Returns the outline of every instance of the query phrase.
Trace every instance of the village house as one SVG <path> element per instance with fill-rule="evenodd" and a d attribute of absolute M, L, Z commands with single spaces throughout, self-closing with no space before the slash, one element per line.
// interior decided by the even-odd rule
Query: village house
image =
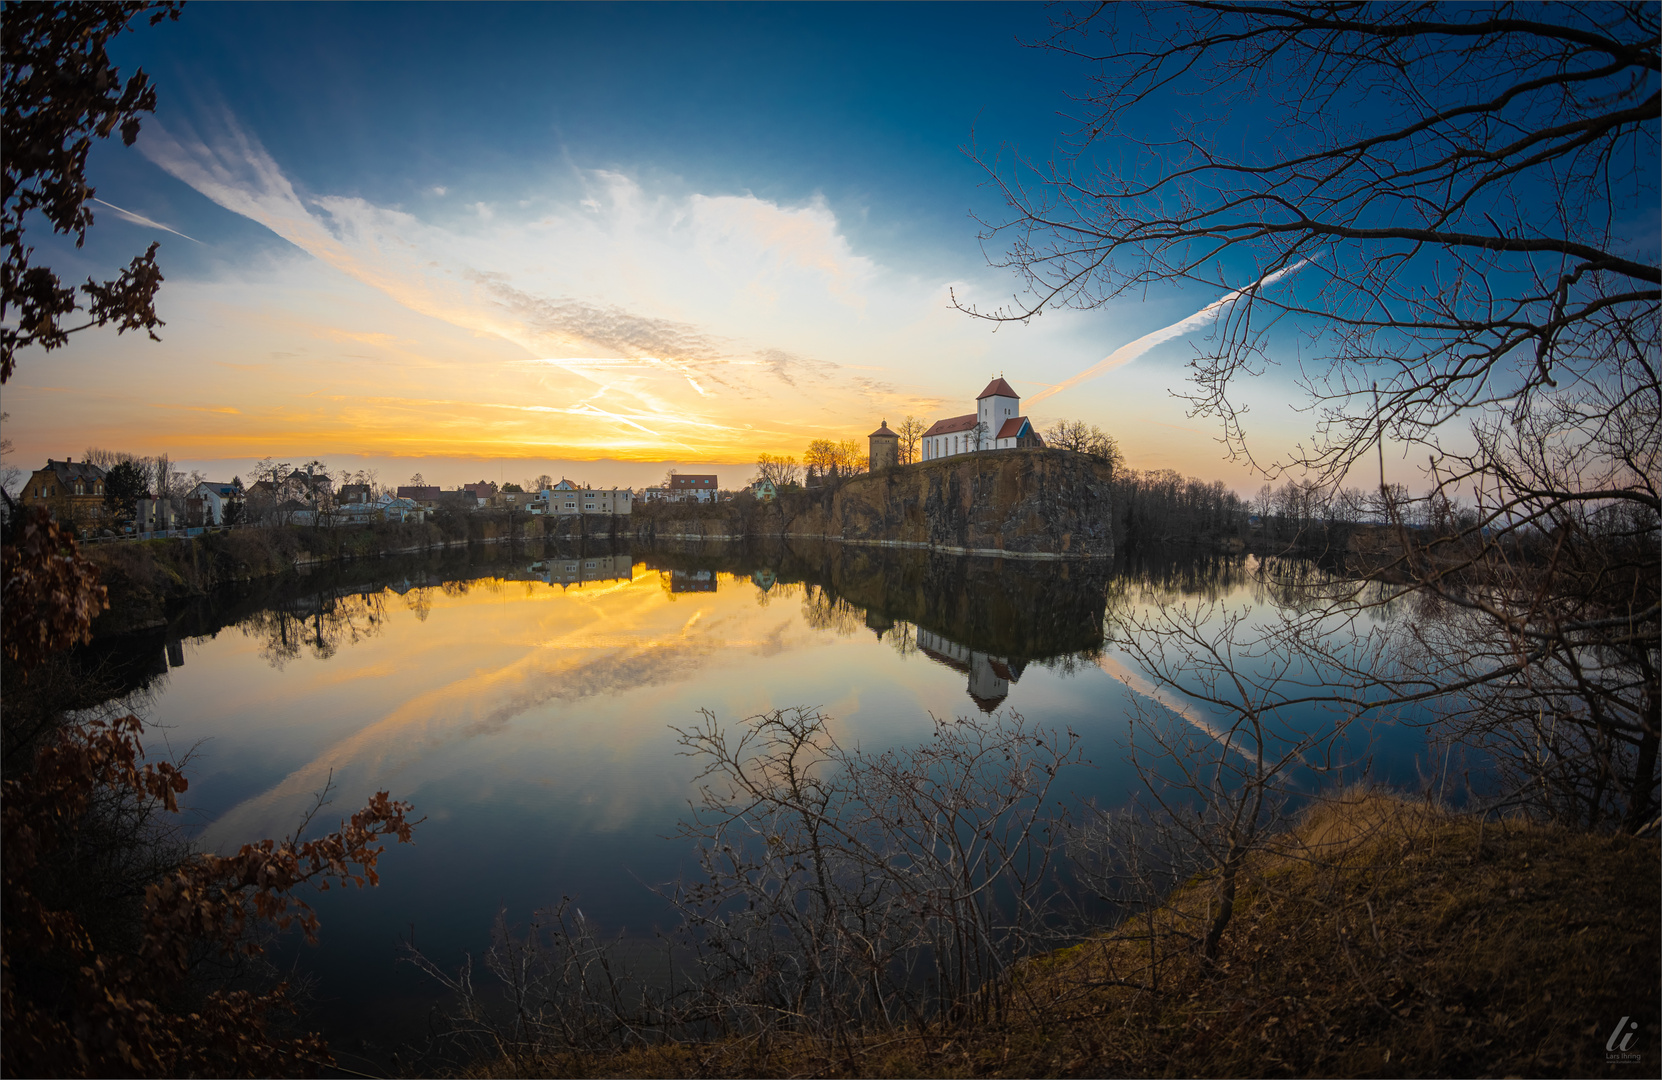
<path fill-rule="evenodd" d="M 558 483 L 539 494 L 546 514 L 558 515 L 598 514 L 620 516 L 629 515 L 632 509 L 633 493 L 629 488 L 595 489 L 579 485 L 563 477 Z"/>
<path fill-rule="evenodd" d="M 101 521 L 105 517 L 104 486 L 106 471 L 99 466 L 84 462 L 78 463 L 67 457 L 62 461 L 48 460 L 44 467 L 34 472 L 26 483 L 19 501 L 23 507 L 44 506 L 61 522 L 88 525 Z"/>
<path fill-rule="evenodd" d="M 234 520 L 238 518 L 245 499 L 245 493 L 239 477 L 234 477 L 232 482 L 201 481 L 187 496 L 187 519 L 194 525 L 218 526 L 227 524 L 227 509 Z"/>
<path fill-rule="evenodd" d="M 333 491 L 333 481 L 326 473 L 314 473 L 309 466 L 304 472 L 297 468 L 283 478 L 277 489 L 280 497 L 308 502 L 314 502 L 332 495 Z"/>
<path fill-rule="evenodd" d="M 422 521 L 425 515 L 424 509 L 413 500 L 389 495 L 383 495 L 363 501 L 357 499 L 337 504 L 332 515 L 335 525 L 366 524 L 381 521 Z M 341 494 L 347 494 L 344 487 Z"/>
<path fill-rule="evenodd" d="M 498 485 L 493 482 L 482 480 L 472 484 L 465 484 L 458 490 L 468 493 L 476 500 L 475 506 L 480 507 L 488 505 L 498 492 Z"/>
<path fill-rule="evenodd" d="M 938 421 L 925 432 L 921 439 L 920 459 L 925 461 L 984 450 L 1043 447 L 1043 441 L 1026 416 L 1019 415 L 1019 396 L 1001 376 L 993 379 L 978 397 L 976 412 Z"/>
<path fill-rule="evenodd" d="M 434 507 L 440 499 L 441 489 L 435 485 L 418 485 L 416 486 L 399 486 L 396 491 L 396 497 L 410 500 L 425 507 Z"/>
<path fill-rule="evenodd" d="M 171 498 L 139 498 L 135 504 L 134 527 L 139 534 L 168 532 L 189 526 L 188 519 Z"/>
<path fill-rule="evenodd" d="M 706 503 L 715 501 L 718 491 L 717 474 L 678 474 L 670 478 L 668 493 L 669 501 Z"/>

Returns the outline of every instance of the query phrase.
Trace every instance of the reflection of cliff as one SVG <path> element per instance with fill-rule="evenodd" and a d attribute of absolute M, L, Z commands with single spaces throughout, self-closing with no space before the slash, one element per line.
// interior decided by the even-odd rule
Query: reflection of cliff
<path fill-rule="evenodd" d="M 830 593 L 867 613 L 866 617 L 908 622 L 976 652 L 1023 661 L 1098 650 L 1103 644 L 1109 566 L 1101 562 L 1036 562 L 974 558 L 921 551 L 892 550 L 801 543 L 789 545 L 779 575 L 816 582 Z"/>

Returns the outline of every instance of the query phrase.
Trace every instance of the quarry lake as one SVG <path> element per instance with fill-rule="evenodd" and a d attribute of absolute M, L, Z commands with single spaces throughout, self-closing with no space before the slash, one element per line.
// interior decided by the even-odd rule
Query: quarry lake
<path fill-rule="evenodd" d="M 273 956 L 314 983 L 312 1016 L 350 1053 L 362 1032 L 390 1039 L 421 1025 L 441 988 L 398 956 L 408 939 L 447 969 L 484 950 L 499 910 L 516 922 L 568 895 L 605 930 L 646 937 L 673 918 L 654 888 L 697 869 L 676 827 L 696 792 L 697 763 L 680 753 L 675 730 L 708 711 L 725 722 L 797 704 L 820 708 L 841 741 L 879 749 L 928 739 L 935 719 L 1014 711 L 1041 725 L 1078 732 L 1086 760 L 1058 783 L 1063 800 L 1121 806 L 1143 783 L 1126 759 L 1127 715 L 1135 696 L 1153 689 L 1124 650 L 1124 617 L 1164 597 L 1274 616 L 1278 596 L 1251 555 L 1045 562 L 967 558 L 912 551 L 818 545 L 719 555 L 711 547 L 670 550 L 515 548 L 499 544 L 420 559 L 349 563 L 224 595 L 175 614 L 166 629 L 101 642 L 94 651 L 125 692 L 121 702 L 153 723 L 147 749 L 189 758 L 186 815 L 200 844 L 215 851 L 290 832 L 325 787 L 333 800 L 318 821 L 328 828 L 380 789 L 415 805 L 415 844 L 387 848 L 379 887 L 311 896 L 322 922 L 321 948 L 283 942 Z M 1428 772 L 1423 731 L 1382 725 L 1346 745 L 1356 768 L 1321 784 L 1359 776 L 1415 790 Z M 1206 732 L 1205 710 L 1172 717 Z"/>

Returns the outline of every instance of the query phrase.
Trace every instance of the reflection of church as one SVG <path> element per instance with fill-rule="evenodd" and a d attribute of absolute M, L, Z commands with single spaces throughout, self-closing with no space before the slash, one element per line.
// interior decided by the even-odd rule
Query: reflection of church
<path fill-rule="evenodd" d="M 992 713 L 1008 696 L 1010 685 L 1019 681 L 1025 664 L 976 651 L 920 627 L 916 637 L 918 649 L 931 659 L 968 675 L 968 694 L 983 712 Z"/>

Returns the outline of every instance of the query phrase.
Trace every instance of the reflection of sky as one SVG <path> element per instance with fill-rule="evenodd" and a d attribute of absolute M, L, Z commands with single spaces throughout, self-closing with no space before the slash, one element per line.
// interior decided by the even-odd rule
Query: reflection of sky
<path fill-rule="evenodd" d="M 674 573 L 636 567 L 632 578 L 562 588 L 533 581 L 492 579 L 381 594 L 382 627 L 322 660 L 308 649 L 274 667 L 264 629 L 228 630 L 191 642 L 184 667 L 174 669 L 152 708 L 174 750 L 196 745 L 189 804 L 206 819 L 205 841 L 218 848 L 288 831 L 319 789 L 334 784 L 334 813 L 349 813 L 380 788 L 412 802 L 424 821 L 413 847 L 388 851 L 380 890 L 320 897 L 326 949 L 301 953 L 305 965 L 322 965 L 326 996 L 382 995 L 391 984 L 419 997 L 433 988 L 390 966 L 394 940 L 413 926 L 423 947 L 448 964 L 479 948 L 500 904 L 518 918 L 569 893 L 607 927 L 646 932 L 667 913 L 644 885 L 672 879 L 682 868 L 683 846 L 667 839 L 693 791 L 694 764 L 677 754 L 672 724 L 692 722 L 703 707 L 728 721 L 791 704 L 821 707 L 842 739 L 880 746 L 919 740 L 930 731 L 930 715 L 949 717 L 977 710 L 963 665 L 947 665 L 916 648 L 916 628 L 882 621 L 875 630 L 857 608 L 808 604 L 804 586 L 712 571 L 716 591 L 678 591 Z M 1127 687 L 1151 690 L 1112 648 L 1097 663 L 1028 663 L 1002 704 L 1047 725 L 1073 727 L 1096 769 L 1074 773 L 1065 790 L 1115 806 L 1136 782 L 1123 757 Z M 1189 709 L 1195 732 L 1205 733 L 1208 717 Z"/>

